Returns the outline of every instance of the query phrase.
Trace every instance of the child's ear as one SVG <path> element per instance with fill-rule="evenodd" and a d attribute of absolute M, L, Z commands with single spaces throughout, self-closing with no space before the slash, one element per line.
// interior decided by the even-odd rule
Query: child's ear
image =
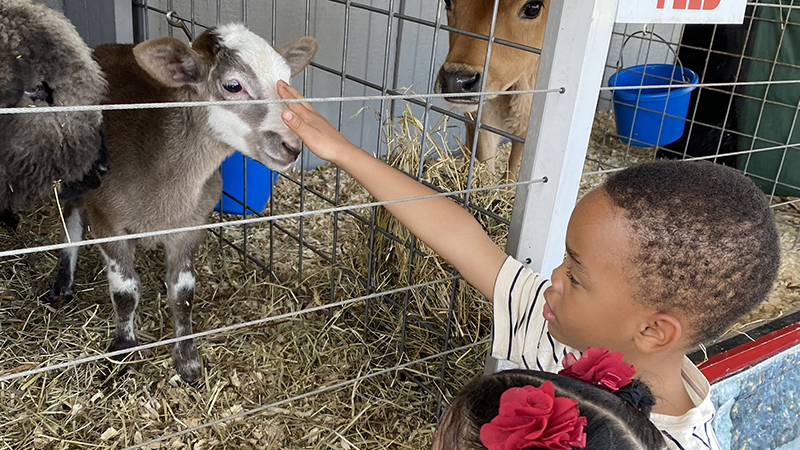
<path fill-rule="evenodd" d="M 663 313 L 658 313 L 650 316 L 647 322 L 643 325 L 634 338 L 637 349 L 644 354 L 654 354 L 666 352 L 673 348 L 681 339 L 683 335 L 681 322 L 675 317 L 669 314 Z"/>

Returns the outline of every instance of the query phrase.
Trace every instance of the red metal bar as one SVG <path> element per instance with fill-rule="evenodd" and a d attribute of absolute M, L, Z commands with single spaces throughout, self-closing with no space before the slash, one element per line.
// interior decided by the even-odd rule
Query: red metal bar
<path fill-rule="evenodd" d="M 713 383 L 740 370 L 753 365 L 800 343 L 800 323 L 795 323 L 748 343 L 739 346 L 715 356 L 697 366 L 709 381 Z"/>

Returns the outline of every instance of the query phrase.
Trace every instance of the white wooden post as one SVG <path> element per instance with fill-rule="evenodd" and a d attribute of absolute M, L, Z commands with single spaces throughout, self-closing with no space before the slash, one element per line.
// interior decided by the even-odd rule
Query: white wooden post
<path fill-rule="evenodd" d="M 536 89 L 564 89 L 563 94 L 535 94 L 533 102 L 525 149 L 520 168 L 519 180 L 547 179 L 547 183 L 536 183 L 518 187 L 506 251 L 532 269 L 548 276 L 563 260 L 567 225 L 576 201 L 599 93 L 619 0 L 582 0 L 578 2 L 563 0 L 551 0 L 547 25 L 536 85 Z M 496 361 L 489 356 L 485 372 L 490 373 L 515 366 L 505 361 Z"/>

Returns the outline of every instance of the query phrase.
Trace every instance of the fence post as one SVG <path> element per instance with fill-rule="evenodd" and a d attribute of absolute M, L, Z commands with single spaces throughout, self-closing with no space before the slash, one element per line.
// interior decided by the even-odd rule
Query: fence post
<path fill-rule="evenodd" d="M 562 262 L 567 224 L 576 201 L 613 28 L 617 12 L 618 0 L 581 0 L 579 5 L 569 0 L 551 0 L 536 85 L 536 89 L 550 89 L 565 88 L 562 94 L 535 94 L 532 107 L 525 148 L 519 172 L 519 180 L 532 180 L 547 177 L 547 182 L 518 186 L 506 251 L 529 267 L 548 276 Z M 495 360 L 489 355 L 486 365 L 486 373 L 492 373 L 500 369 L 514 367 L 511 363 Z"/>

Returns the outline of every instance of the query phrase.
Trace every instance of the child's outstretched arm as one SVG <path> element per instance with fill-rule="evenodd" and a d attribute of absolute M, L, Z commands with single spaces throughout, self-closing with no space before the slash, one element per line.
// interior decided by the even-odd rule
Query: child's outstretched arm
<path fill-rule="evenodd" d="M 458 270 L 467 282 L 491 300 L 496 277 L 507 256 L 489 237 L 477 221 L 461 206 L 445 197 L 390 204 L 385 207 L 415 235 Z M 319 157 L 335 164 L 355 178 L 379 201 L 383 201 L 431 195 L 437 193 L 352 144 L 307 103 L 291 103 L 283 114 L 283 120 L 304 142 L 309 149 Z M 303 98 L 299 92 L 282 81 L 277 85 L 280 96 L 285 99 L 298 99 Z"/>

